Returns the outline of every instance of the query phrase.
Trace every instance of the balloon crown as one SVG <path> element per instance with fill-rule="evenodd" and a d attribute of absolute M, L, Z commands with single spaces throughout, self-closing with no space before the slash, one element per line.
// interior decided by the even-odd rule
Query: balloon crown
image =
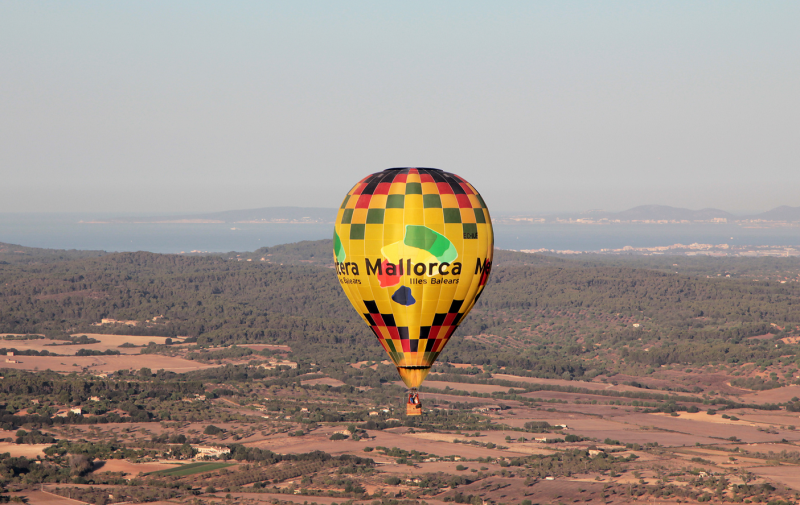
<path fill-rule="evenodd" d="M 424 167 L 396 167 L 392 168 L 385 169 L 387 170 L 406 170 L 412 168 L 425 170 L 429 170 L 442 171 L 441 169 Z"/>

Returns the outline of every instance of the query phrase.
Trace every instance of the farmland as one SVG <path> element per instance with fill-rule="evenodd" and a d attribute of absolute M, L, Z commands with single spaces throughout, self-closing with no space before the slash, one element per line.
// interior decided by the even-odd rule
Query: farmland
<path fill-rule="evenodd" d="M 438 503 L 677 502 L 765 502 L 800 498 L 800 379 L 798 287 L 752 278 L 796 270 L 795 259 L 724 261 L 680 259 L 687 274 L 676 274 L 654 259 L 580 261 L 500 251 L 488 291 L 457 333 L 422 388 L 423 417 L 405 417 L 402 386 L 394 369 L 336 286 L 325 259 L 313 260 L 330 242 L 298 245 L 297 260 L 282 255 L 283 265 L 240 262 L 217 256 L 170 256 L 142 253 L 87 256 L 57 262 L 1 258 L 0 341 L 6 353 L 0 385 L 1 482 L 8 494 L 39 502 L 107 504 L 121 502 L 240 503 Z M 748 273 L 746 279 L 717 277 L 719 267 Z"/>

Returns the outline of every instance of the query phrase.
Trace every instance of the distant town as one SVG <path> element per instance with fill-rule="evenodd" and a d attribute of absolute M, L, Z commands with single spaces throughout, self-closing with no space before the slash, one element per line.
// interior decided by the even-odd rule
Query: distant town
<path fill-rule="evenodd" d="M 694 243 L 689 245 L 675 244 L 666 246 L 646 247 L 637 247 L 627 246 L 616 249 L 601 249 L 597 251 L 558 250 L 550 249 L 532 249 L 520 250 L 520 252 L 531 253 L 549 253 L 573 255 L 578 254 L 606 254 L 655 255 L 662 255 L 666 254 L 673 255 L 696 256 L 729 257 L 785 257 L 800 256 L 800 246 L 775 246 L 769 245 L 755 246 L 751 245 L 707 244 Z"/>
<path fill-rule="evenodd" d="M 577 214 L 571 213 L 538 214 L 540 215 L 520 213 L 493 216 L 493 222 L 501 224 L 567 224 L 590 225 L 635 224 L 667 225 L 672 224 L 734 224 L 751 228 L 800 226 L 800 207 L 781 206 L 763 213 L 747 215 L 737 215 L 718 209 L 709 209 L 694 210 L 658 205 L 645 205 L 619 212 L 609 212 L 601 210 L 592 210 Z"/>
<path fill-rule="evenodd" d="M 762 213 L 747 215 L 737 215 L 723 210 L 710 208 L 695 210 L 659 205 L 645 205 L 618 212 L 591 210 L 579 213 L 494 213 L 492 219 L 495 224 L 565 224 L 602 225 L 625 224 L 736 224 L 747 227 L 771 227 L 800 226 L 800 207 L 781 206 Z M 294 224 L 333 224 L 338 209 L 306 207 L 269 207 L 262 208 L 187 215 L 168 215 L 153 217 L 137 216 L 84 220 L 83 224 Z"/>

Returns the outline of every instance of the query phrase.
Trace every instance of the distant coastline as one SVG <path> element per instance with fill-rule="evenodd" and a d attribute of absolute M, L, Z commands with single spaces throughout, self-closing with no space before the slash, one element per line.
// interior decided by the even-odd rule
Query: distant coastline
<path fill-rule="evenodd" d="M 781 206 L 762 213 L 750 215 L 735 215 L 723 210 L 710 208 L 695 210 L 659 205 L 644 205 L 623 211 L 613 212 L 594 210 L 578 213 L 535 214 L 531 213 L 495 213 L 492 219 L 495 224 L 514 225 L 556 224 L 561 225 L 706 225 L 734 225 L 750 228 L 800 227 L 800 207 Z M 171 225 L 226 224 L 333 224 L 339 209 L 331 208 L 290 207 L 270 207 L 266 208 L 224 211 L 215 213 L 149 216 L 119 216 L 111 218 L 93 218 L 81 220 L 79 224 L 167 224 Z"/>

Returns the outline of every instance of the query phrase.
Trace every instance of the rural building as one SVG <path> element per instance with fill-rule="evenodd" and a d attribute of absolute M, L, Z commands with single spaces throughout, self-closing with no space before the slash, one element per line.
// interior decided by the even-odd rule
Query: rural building
<path fill-rule="evenodd" d="M 282 360 L 278 361 L 278 360 L 274 358 L 270 358 L 269 363 L 258 365 L 258 368 L 264 368 L 262 369 L 272 370 L 280 366 L 285 366 L 291 369 L 296 369 L 298 363 L 287 360 Z"/>
<path fill-rule="evenodd" d="M 66 417 L 71 413 L 77 415 L 82 415 L 82 411 L 81 407 L 73 407 L 75 408 L 63 409 L 58 410 L 54 417 Z"/>
<path fill-rule="evenodd" d="M 198 456 L 205 457 L 218 457 L 224 454 L 229 454 L 231 449 L 222 447 L 202 446 L 192 446 L 193 449 L 197 450 Z"/>

